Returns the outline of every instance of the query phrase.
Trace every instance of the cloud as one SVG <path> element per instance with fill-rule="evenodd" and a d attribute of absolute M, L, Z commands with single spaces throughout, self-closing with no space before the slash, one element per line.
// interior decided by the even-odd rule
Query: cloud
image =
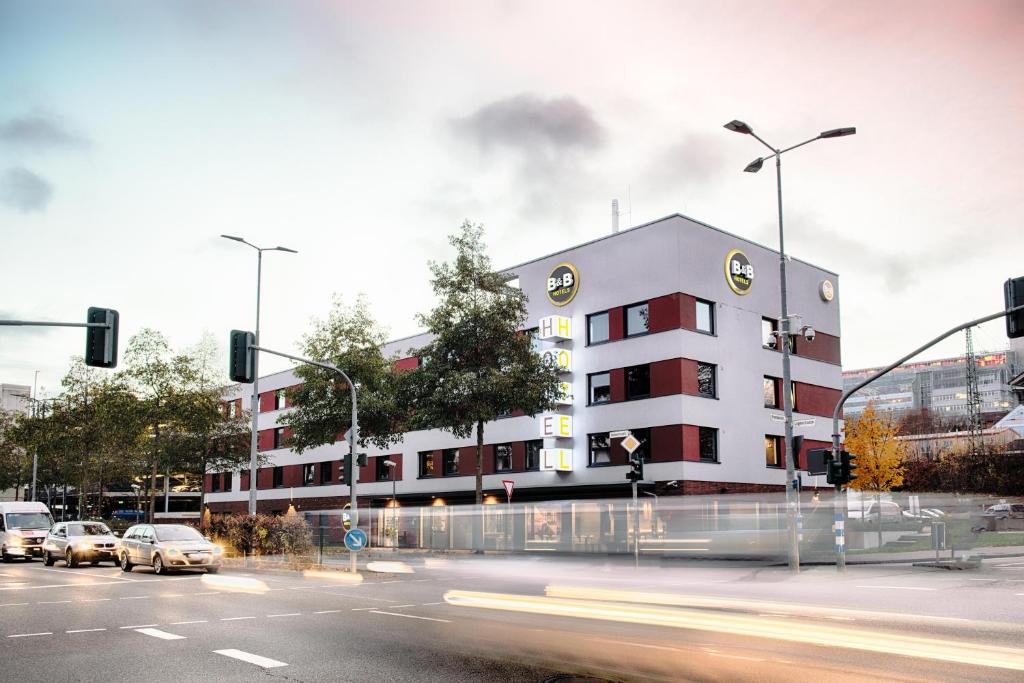
<path fill-rule="evenodd" d="M 43 178 L 32 172 L 22 167 L 12 167 L 0 174 L 0 203 L 25 213 L 44 210 L 52 198 L 53 188 L 51 184 Z"/>
<path fill-rule="evenodd" d="M 4 335 L 13 334 L 17 334 L 22 336 L 41 337 L 50 333 L 54 328 L 39 326 L 4 326 Z M 39 320 L 30 315 L 26 316 L 14 311 L 6 309 L 0 309 L 0 320 Z"/>
<path fill-rule="evenodd" d="M 571 96 L 543 99 L 529 92 L 488 103 L 467 117 L 454 120 L 452 126 L 457 135 L 472 140 L 485 152 L 495 148 L 518 150 L 530 155 L 543 154 L 547 155 L 572 150 L 584 151 L 598 149 L 604 144 L 606 132 L 594 117 L 590 109 Z"/>
<path fill-rule="evenodd" d="M 718 136 L 708 134 L 688 135 L 678 142 L 669 146 L 656 155 L 644 174 L 645 185 L 654 190 L 673 194 L 673 196 L 692 190 L 707 188 L 716 175 L 725 167 L 726 161 Z"/>
<path fill-rule="evenodd" d="M 86 139 L 65 129 L 55 118 L 38 113 L 10 119 L 0 124 L 0 141 L 9 144 L 35 150 L 79 148 L 89 144 Z"/>

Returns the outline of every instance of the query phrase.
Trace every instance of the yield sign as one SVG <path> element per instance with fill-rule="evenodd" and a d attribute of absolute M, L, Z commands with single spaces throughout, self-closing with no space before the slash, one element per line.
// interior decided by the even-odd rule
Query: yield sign
<path fill-rule="evenodd" d="M 508 501 L 511 502 L 512 495 L 515 484 L 515 480 L 503 480 L 502 482 L 506 492 Z"/>

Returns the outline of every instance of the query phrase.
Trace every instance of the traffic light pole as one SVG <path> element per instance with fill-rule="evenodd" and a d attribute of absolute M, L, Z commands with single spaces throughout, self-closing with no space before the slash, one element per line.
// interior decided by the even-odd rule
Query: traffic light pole
<path fill-rule="evenodd" d="M 633 514 L 634 549 L 635 568 L 639 569 L 639 528 L 640 530 L 639 519 L 638 492 L 638 483 L 635 479 L 632 483 Z"/>
<path fill-rule="evenodd" d="M 353 528 L 358 528 L 359 518 L 359 512 L 356 489 L 357 475 L 354 470 L 358 437 L 358 421 L 357 390 L 355 384 L 344 371 L 331 363 L 321 362 L 276 351 L 261 347 L 257 345 L 251 345 L 252 350 L 267 353 L 305 364 L 330 370 L 339 374 L 348 385 L 351 396 L 351 427 L 349 431 L 349 445 L 350 451 L 347 457 L 352 463 L 353 473 L 349 483 L 350 489 L 351 516 Z M 356 570 L 356 553 L 351 553 L 351 569 L 354 574 Z M 250 472 L 256 472 L 255 468 Z"/>
<path fill-rule="evenodd" d="M 843 393 L 836 405 L 833 414 L 832 456 L 834 463 L 840 460 L 840 443 L 839 416 L 846 401 L 855 393 L 919 354 L 952 335 L 968 328 L 1024 310 L 1024 304 L 966 322 L 947 331 L 882 369 Z M 835 502 L 836 546 L 836 565 L 838 571 L 845 571 L 846 559 L 845 534 L 845 511 L 841 503 L 842 484 L 837 484 Z"/>

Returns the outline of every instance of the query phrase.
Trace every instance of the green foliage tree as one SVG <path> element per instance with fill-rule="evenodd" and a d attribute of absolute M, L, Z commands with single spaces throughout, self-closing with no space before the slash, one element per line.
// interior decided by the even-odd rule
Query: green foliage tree
<path fill-rule="evenodd" d="M 530 336 L 523 331 L 527 318 L 527 297 L 521 290 L 507 285 L 511 276 L 494 272 L 483 239 L 483 227 L 467 221 L 449 240 L 457 253 L 450 263 L 430 263 L 433 290 L 439 301 L 429 314 L 419 316 L 419 321 L 433 337 L 427 345 L 412 352 L 422 360 L 418 369 L 399 375 L 406 404 L 412 406 L 411 422 L 417 429 L 440 428 L 460 438 L 476 435 L 475 483 L 476 503 L 482 504 L 483 451 L 485 423 L 517 411 L 532 415 L 553 408 L 560 392 L 560 380 L 556 368 L 533 351 Z"/>
<path fill-rule="evenodd" d="M 17 490 L 25 481 L 27 468 L 30 468 L 31 457 L 26 446 L 30 447 L 23 435 L 26 425 L 27 417 L 19 413 L 0 410 L 0 492 L 13 488 Z"/>

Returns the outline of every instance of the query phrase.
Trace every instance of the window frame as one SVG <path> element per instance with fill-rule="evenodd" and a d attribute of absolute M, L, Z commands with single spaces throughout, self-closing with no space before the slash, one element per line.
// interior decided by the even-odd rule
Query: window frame
<path fill-rule="evenodd" d="M 375 481 L 379 482 L 384 481 L 391 481 L 392 477 L 391 472 L 394 468 L 383 465 L 390 458 L 386 456 L 377 456 L 375 459 Z"/>
<path fill-rule="evenodd" d="M 649 308 L 649 300 L 628 305 L 623 307 L 623 338 L 632 338 L 646 335 L 650 333 Z M 629 314 L 630 310 L 643 307 L 647 312 L 646 316 L 645 329 L 639 332 L 629 333 Z"/>
<path fill-rule="evenodd" d="M 212 474 L 211 479 L 211 493 L 215 493 L 220 492 L 221 484 L 222 480 L 220 471 Z"/>
<path fill-rule="evenodd" d="M 651 397 L 651 382 L 650 363 L 631 366 L 624 368 L 625 401 L 642 400 Z M 646 368 L 647 378 L 647 389 L 646 393 L 632 394 L 630 390 L 630 371 L 635 370 L 641 368 Z"/>
<path fill-rule="evenodd" d="M 223 478 L 221 487 L 223 492 L 232 492 L 233 488 L 233 472 L 223 472 L 222 475 Z"/>
<path fill-rule="evenodd" d="M 429 450 L 418 452 L 419 468 L 419 478 L 431 478 L 437 476 L 436 472 L 435 451 Z"/>
<path fill-rule="evenodd" d="M 285 389 L 281 388 L 274 391 L 274 410 L 283 410 L 286 406 L 286 400 Z"/>
<path fill-rule="evenodd" d="M 716 317 L 715 313 L 716 309 L 715 302 L 703 299 L 696 298 L 695 303 L 695 331 L 712 336 L 716 336 L 717 332 Z M 701 304 L 707 306 L 709 322 L 710 322 L 710 330 L 704 330 L 699 327 L 699 321 L 700 319 L 699 312 Z"/>
<path fill-rule="evenodd" d="M 768 346 L 766 331 L 775 332 L 779 332 L 779 321 L 775 319 L 763 316 L 761 317 L 761 334 L 762 348 L 773 351 L 781 352 L 781 347 L 780 340 L 776 336 L 776 343 L 775 347 Z M 767 323 L 771 330 L 766 330 L 765 324 Z"/>
<path fill-rule="evenodd" d="M 541 458 L 540 453 L 544 446 L 543 443 L 543 438 L 524 441 L 525 453 L 525 458 L 524 463 L 525 471 L 539 471 Z M 536 458 L 532 468 L 530 464 L 530 453 L 531 445 L 535 445 L 536 449 Z"/>
<path fill-rule="evenodd" d="M 652 462 L 652 454 L 651 450 L 652 440 L 651 441 L 652 431 L 650 427 L 634 428 L 629 430 L 631 434 L 641 442 L 641 446 L 636 449 L 641 452 L 642 461 L 647 464 Z"/>
<path fill-rule="evenodd" d="M 719 429 L 712 427 L 698 426 L 698 447 L 699 461 L 706 463 L 720 463 L 719 433 Z M 705 434 L 710 434 L 713 446 L 713 458 L 709 458 L 705 457 L 704 448 L 703 450 Z"/>
<path fill-rule="evenodd" d="M 459 449 L 457 448 L 441 449 L 442 472 L 442 476 L 447 477 L 454 476 L 458 476 L 459 454 Z M 449 469 L 449 456 L 451 456 L 451 466 Z"/>
<path fill-rule="evenodd" d="M 600 432 L 596 433 L 591 433 L 587 435 L 588 456 L 588 467 L 605 467 L 612 466 L 611 453 L 611 445 L 610 432 Z M 607 462 L 596 462 L 594 455 L 595 451 L 594 444 L 595 439 L 603 437 L 607 445 L 598 450 L 607 451 Z"/>
<path fill-rule="evenodd" d="M 589 314 L 586 317 L 586 346 L 605 344 L 611 341 L 610 314 L 610 309 Z M 605 321 L 606 338 L 602 340 L 594 341 L 591 332 L 591 320 L 596 317 L 604 315 Z"/>
<path fill-rule="evenodd" d="M 275 427 L 273 431 L 273 450 L 284 448 L 285 439 L 284 432 L 286 427 Z"/>
<path fill-rule="evenodd" d="M 513 471 L 513 449 L 511 443 L 502 443 L 494 445 L 494 469 L 495 473 L 504 473 Z M 507 457 L 508 467 L 506 468 L 499 467 L 499 449 L 507 449 Z"/>
<path fill-rule="evenodd" d="M 587 390 L 588 406 L 599 405 L 603 405 L 612 402 L 611 393 L 610 371 L 594 372 L 587 375 Z M 608 391 L 606 400 L 598 401 L 593 401 L 594 387 L 593 382 L 594 378 L 601 375 L 607 376 L 607 387 Z"/>
<path fill-rule="evenodd" d="M 319 485 L 330 485 L 333 481 L 333 461 L 323 461 L 319 463 L 319 473 L 318 477 Z"/>
<path fill-rule="evenodd" d="M 697 361 L 697 379 L 698 395 L 708 398 L 718 398 L 717 391 L 718 387 L 717 382 L 717 366 L 716 364 Z M 706 368 L 710 368 L 711 386 L 711 393 L 704 392 L 701 388 L 701 366 Z"/>
<path fill-rule="evenodd" d="M 274 466 L 272 469 L 272 484 L 271 488 L 277 489 L 278 488 L 284 488 L 284 466 Z"/>
<path fill-rule="evenodd" d="M 316 480 L 316 463 L 303 463 L 302 468 L 302 486 L 313 486 L 317 485 Z"/>
<path fill-rule="evenodd" d="M 777 435 L 765 434 L 764 439 L 765 467 L 769 469 L 784 469 L 783 459 L 784 437 Z M 769 447 L 769 441 L 773 442 L 773 447 L 775 454 L 775 463 L 771 464 L 768 460 Z"/>
<path fill-rule="evenodd" d="M 767 395 L 764 390 L 768 382 L 772 382 L 772 404 L 764 403 L 764 407 L 770 409 L 780 409 L 782 389 L 781 384 L 781 379 L 776 377 L 765 375 L 763 377 L 762 392 L 763 398 Z"/>

